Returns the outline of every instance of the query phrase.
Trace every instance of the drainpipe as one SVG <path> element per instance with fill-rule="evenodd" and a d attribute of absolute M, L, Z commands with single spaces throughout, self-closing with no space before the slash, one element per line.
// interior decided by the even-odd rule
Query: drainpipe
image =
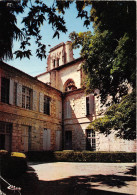
<path fill-rule="evenodd" d="M 65 134 L 64 129 L 64 93 L 62 93 L 62 150 L 64 150 Z"/>

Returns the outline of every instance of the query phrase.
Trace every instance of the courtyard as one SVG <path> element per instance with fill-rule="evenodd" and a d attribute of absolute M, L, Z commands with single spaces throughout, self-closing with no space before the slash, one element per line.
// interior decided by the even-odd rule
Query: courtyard
<path fill-rule="evenodd" d="M 99 194 L 108 195 L 119 194 L 123 195 L 130 194 L 136 195 L 136 182 L 135 167 L 135 163 L 71 163 L 65 162 L 43 163 L 35 163 L 29 162 L 29 168 L 27 172 L 22 177 L 15 180 L 10 181 L 13 185 L 20 186 L 22 189 L 21 194 L 24 195 L 54 195 L 80 195 Z M 7 191 L 7 194 L 13 194 L 13 192 Z M 14 193 L 18 195 L 18 192 Z"/>

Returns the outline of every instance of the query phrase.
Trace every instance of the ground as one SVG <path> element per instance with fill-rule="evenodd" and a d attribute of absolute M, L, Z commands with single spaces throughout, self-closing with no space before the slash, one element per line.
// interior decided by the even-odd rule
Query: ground
<path fill-rule="evenodd" d="M 22 187 L 21 195 L 88 195 L 92 194 L 94 195 L 98 194 L 102 195 L 114 195 L 119 194 L 123 195 L 132 194 L 136 195 L 136 184 L 135 167 L 135 163 L 78 163 L 58 162 L 53 163 L 29 163 L 29 169 L 26 174 L 19 178 L 14 181 L 10 180 L 14 185 Z M 14 193 L 7 191 L 9 195 Z M 14 195 L 19 193 L 15 192 Z"/>

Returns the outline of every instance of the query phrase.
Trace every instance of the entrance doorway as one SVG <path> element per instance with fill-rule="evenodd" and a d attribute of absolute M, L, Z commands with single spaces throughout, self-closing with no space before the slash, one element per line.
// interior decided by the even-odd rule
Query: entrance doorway
<path fill-rule="evenodd" d="M 72 149 L 72 131 L 66 131 L 65 134 L 65 149 L 70 150 Z"/>

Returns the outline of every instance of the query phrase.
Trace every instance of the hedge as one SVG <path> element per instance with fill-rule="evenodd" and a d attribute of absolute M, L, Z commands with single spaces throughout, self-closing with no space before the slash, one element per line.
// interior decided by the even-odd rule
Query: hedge
<path fill-rule="evenodd" d="M 3 177 L 10 178 L 14 178 L 19 176 L 26 172 L 27 168 L 27 161 L 26 156 L 22 153 L 11 153 L 11 154 L 7 152 L 0 151 L 0 160 L 1 174 Z"/>
<path fill-rule="evenodd" d="M 109 163 L 118 162 L 136 162 L 136 153 L 130 152 L 93 152 L 85 151 L 81 152 L 77 151 L 55 151 L 57 152 L 51 151 L 30 151 L 26 153 L 26 154 L 29 161 L 42 162 L 111 162 Z"/>

